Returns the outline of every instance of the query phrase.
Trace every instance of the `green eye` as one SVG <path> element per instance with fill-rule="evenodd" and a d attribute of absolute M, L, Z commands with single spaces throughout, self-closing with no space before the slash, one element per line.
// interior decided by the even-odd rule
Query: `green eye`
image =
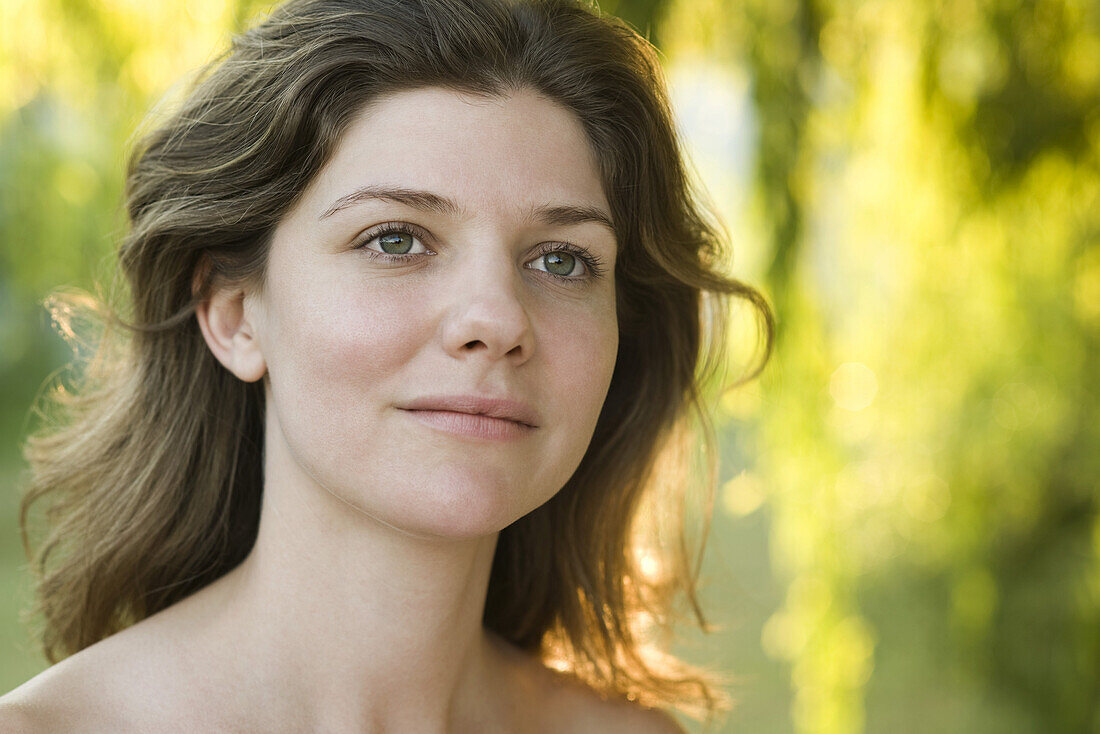
<path fill-rule="evenodd" d="M 391 232 L 377 237 L 378 242 L 384 252 L 388 254 L 406 254 L 413 248 L 414 238 L 411 234 L 404 232 Z"/>
<path fill-rule="evenodd" d="M 553 252 L 542 256 L 548 272 L 561 276 L 567 276 L 573 272 L 575 265 L 575 259 L 573 255 L 563 252 Z"/>

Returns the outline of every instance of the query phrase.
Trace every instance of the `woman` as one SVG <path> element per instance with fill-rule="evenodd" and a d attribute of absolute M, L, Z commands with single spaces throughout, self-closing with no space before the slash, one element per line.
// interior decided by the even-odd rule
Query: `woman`
<path fill-rule="evenodd" d="M 652 646 L 681 591 L 697 611 L 692 569 L 675 532 L 685 479 L 668 482 L 695 418 L 707 427 L 700 386 L 719 362 L 728 296 L 746 298 L 759 309 L 770 345 L 771 316 L 756 291 L 719 273 L 720 241 L 690 196 L 653 50 L 626 26 L 570 0 L 291 0 L 243 35 L 137 149 L 127 177 L 131 231 L 119 254 L 134 306 L 129 320 L 111 314 L 79 391 L 53 396 L 69 410 L 62 423 L 29 439 L 31 479 L 22 507 L 25 543 L 29 506 L 46 501 L 52 528 L 35 558 L 44 650 L 57 664 L 0 700 L 0 731 L 529 732 L 681 730 L 659 706 L 715 708 L 721 698 L 709 678 Z"/>

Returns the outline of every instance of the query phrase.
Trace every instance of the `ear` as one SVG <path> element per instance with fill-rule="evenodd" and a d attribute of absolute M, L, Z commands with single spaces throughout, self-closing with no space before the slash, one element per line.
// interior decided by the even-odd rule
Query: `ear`
<path fill-rule="evenodd" d="M 213 287 L 211 295 L 196 306 L 196 316 L 203 336 L 211 351 L 221 364 L 244 382 L 254 382 L 261 379 L 266 372 L 266 364 L 256 329 L 254 309 L 247 307 L 255 304 L 251 302 L 249 294 L 239 288 Z"/>

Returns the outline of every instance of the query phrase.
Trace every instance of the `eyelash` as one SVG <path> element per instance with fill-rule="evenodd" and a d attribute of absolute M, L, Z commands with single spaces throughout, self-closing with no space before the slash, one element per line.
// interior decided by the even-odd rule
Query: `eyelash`
<path fill-rule="evenodd" d="M 368 249 L 366 245 L 377 238 L 394 233 L 404 233 L 422 240 L 427 239 L 420 229 L 403 223 L 386 223 L 368 231 L 361 236 L 354 247 L 372 258 L 388 262 L 405 262 L 424 253 L 391 254 Z M 566 242 L 551 242 L 542 244 L 536 254 L 535 259 L 551 253 L 563 251 L 575 256 L 582 262 L 588 274 L 592 279 L 604 276 L 605 270 L 602 259 L 581 247 Z M 547 271 L 541 271 L 560 281 L 573 285 L 583 285 L 588 278 L 584 276 L 565 276 Z"/>

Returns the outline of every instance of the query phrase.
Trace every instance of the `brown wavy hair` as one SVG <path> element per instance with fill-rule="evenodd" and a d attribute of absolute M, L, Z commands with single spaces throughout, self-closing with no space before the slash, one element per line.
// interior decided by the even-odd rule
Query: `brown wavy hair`
<path fill-rule="evenodd" d="M 590 446 L 572 478 L 550 501 L 501 531 L 491 573 L 483 624 L 515 645 L 604 692 L 700 716 L 721 710 L 726 699 L 719 677 L 667 654 L 673 626 L 685 613 L 706 630 L 697 595 L 699 569 L 717 478 L 716 438 L 705 407 L 722 385 L 731 298 L 749 303 L 758 317 L 758 361 L 746 367 L 744 380 L 756 376 L 770 354 L 774 330 L 771 310 L 759 292 L 722 272 L 727 240 L 686 174 L 657 52 L 628 25 L 579 0 L 289 0 L 241 35 L 190 82 L 181 101 L 138 140 L 127 170 L 126 201 L 131 226 L 119 249 L 115 288 L 108 294 L 55 293 L 47 302 L 60 331 L 86 353 L 70 387 L 54 385 L 36 400 L 35 412 L 45 420 L 23 445 L 29 468 L 19 524 L 37 583 L 36 603 L 27 618 L 41 618 L 40 643 L 52 663 L 180 600 L 223 575 L 247 557 L 256 536 L 260 510 L 264 399 L 260 382 L 242 383 L 216 360 L 202 339 L 194 309 L 219 283 L 262 287 L 271 232 L 332 154 L 343 130 L 367 102 L 383 93 L 432 86 L 492 96 L 532 88 L 577 114 L 596 157 L 620 247 L 615 272 L 620 339 L 616 367 Z M 702 536 L 694 554 L 688 543 L 691 487 L 703 488 Z M 30 508 L 41 500 L 46 506 L 44 536 L 32 553 Z"/>

